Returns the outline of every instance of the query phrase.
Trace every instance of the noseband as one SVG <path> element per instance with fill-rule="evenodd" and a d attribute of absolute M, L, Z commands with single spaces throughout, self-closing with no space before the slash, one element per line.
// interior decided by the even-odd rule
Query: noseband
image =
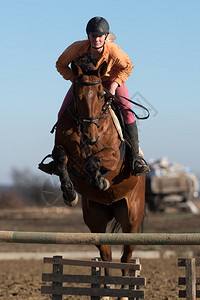
<path fill-rule="evenodd" d="M 79 114 L 78 109 L 77 102 L 78 96 L 77 98 L 77 93 L 75 92 L 77 85 L 90 86 L 91 86 L 103 83 L 102 82 L 102 80 L 91 82 L 89 82 L 78 80 L 75 81 L 75 86 L 73 90 L 73 96 L 75 103 L 76 116 L 73 115 L 70 109 L 70 104 L 68 107 L 68 111 L 70 115 L 77 123 L 80 127 L 82 132 L 82 123 L 85 122 L 92 124 L 92 123 L 95 124 L 98 129 L 100 125 L 99 124 L 100 121 L 107 112 L 110 102 L 105 102 L 102 107 L 101 111 L 99 115 L 94 117 L 87 117 Z M 101 97 L 105 96 L 104 95 L 103 93 Z M 98 121 L 95 121 L 96 120 Z"/>

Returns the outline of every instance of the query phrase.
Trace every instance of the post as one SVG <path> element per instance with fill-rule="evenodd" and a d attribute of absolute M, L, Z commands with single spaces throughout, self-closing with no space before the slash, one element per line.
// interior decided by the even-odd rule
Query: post
<path fill-rule="evenodd" d="M 57 264 L 53 264 L 53 275 L 63 275 L 63 265 Z M 62 281 L 60 282 L 56 282 L 52 281 L 52 286 L 54 290 L 55 288 L 55 292 L 57 288 L 62 288 Z M 62 294 L 52 294 L 52 300 L 62 300 Z M 57 258 L 62 259 L 62 256 L 53 256 L 53 258 Z"/>
<path fill-rule="evenodd" d="M 130 270 L 130 272 L 129 276 L 140 277 L 140 270 Z M 141 259 L 139 258 L 132 258 L 130 262 L 132 263 L 141 265 Z M 133 285 L 129 286 L 130 289 L 135 290 L 139 289 L 139 287 L 135 285 L 131 286 Z M 134 300 L 139 300 L 139 298 L 130 298 L 128 299 L 132 300 L 136 299 Z"/>
<path fill-rule="evenodd" d="M 186 270 L 186 300 L 196 300 L 196 265 L 195 258 L 190 258 L 192 259 L 186 259 Z"/>
<path fill-rule="evenodd" d="M 94 276 L 101 276 L 101 268 L 99 267 L 92 267 L 91 270 L 91 275 Z M 100 284 L 91 284 L 91 288 L 100 288 Z M 100 296 L 91 296 L 91 300 L 100 300 Z M 97 261 L 101 261 L 101 258 L 97 257 L 96 257 L 91 260 Z"/>

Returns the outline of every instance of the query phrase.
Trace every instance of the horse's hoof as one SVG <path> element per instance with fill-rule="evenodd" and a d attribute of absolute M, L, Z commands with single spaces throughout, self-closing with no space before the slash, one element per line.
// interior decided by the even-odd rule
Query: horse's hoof
<path fill-rule="evenodd" d="M 96 187 L 98 189 L 101 191 L 107 191 L 105 190 L 109 189 L 110 185 L 110 183 L 107 179 L 103 178 L 102 177 L 100 183 L 99 181 Z"/>
<path fill-rule="evenodd" d="M 107 190 L 110 186 L 110 182 L 106 179 L 102 177 L 99 178 L 94 180 L 93 180 L 91 184 L 94 188 L 98 190 L 103 191 Z"/>
<path fill-rule="evenodd" d="M 109 189 L 110 185 L 110 182 L 106 179 L 104 177 L 104 186 L 102 190 L 104 191 L 108 189 Z"/>
<path fill-rule="evenodd" d="M 69 206 L 71 207 L 75 206 L 78 202 L 78 195 L 75 191 L 75 198 L 69 199 L 69 198 L 64 192 L 63 195 L 64 203 Z"/>

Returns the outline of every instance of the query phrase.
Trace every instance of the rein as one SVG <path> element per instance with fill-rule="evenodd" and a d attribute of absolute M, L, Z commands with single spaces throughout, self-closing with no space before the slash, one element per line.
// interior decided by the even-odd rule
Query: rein
<path fill-rule="evenodd" d="M 135 112 L 126 105 L 119 100 L 116 96 L 112 94 L 104 87 L 104 90 L 110 97 L 111 98 L 115 100 L 122 105 L 126 107 L 129 111 L 133 113 L 137 119 L 142 120 L 149 118 L 150 114 L 149 110 L 144 106 L 132 100 L 120 95 L 119 96 L 125 99 L 135 105 L 145 110 L 146 112 L 147 110 L 147 116 L 143 117 L 139 117 Z"/>
<path fill-rule="evenodd" d="M 110 96 L 108 100 L 106 101 L 102 107 L 101 113 L 98 116 L 94 117 L 86 117 L 78 114 L 77 105 L 76 106 L 76 116 L 74 116 L 70 109 L 71 104 L 72 102 L 68 105 L 67 110 L 70 116 L 76 121 L 79 126 L 81 126 L 81 121 L 83 122 L 94 123 L 99 129 L 99 124 L 100 120 L 104 117 L 104 114 L 107 114 L 107 111 L 113 99 L 117 102 L 124 106 L 130 111 L 134 114 L 137 119 L 142 120 L 147 119 L 150 115 L 150 113 L 148 109 L 142 105 L 134 101 L 123 96 L 120 96 L 133 104 L 147 111 L 147 116 L 143 117 L 139 117 L 135 112 L 126 105 L 119 100 L 116 96 L 112 94 L 104 87 L 104 91 Z M 102 80 L 97 81 L 93 82 L 87 82 L 79 80 L 76 80 L 75 83 L 87 86 L 101 84 Z M 56 127 L 57 123 L 56 121 L 56 123 L 53 127 L 50 133 L 53 133 Z M 76 96 L 73 90 L 73 96 L 76 100 Z M 95 120 L 99 120 L 96 123 Z"/>

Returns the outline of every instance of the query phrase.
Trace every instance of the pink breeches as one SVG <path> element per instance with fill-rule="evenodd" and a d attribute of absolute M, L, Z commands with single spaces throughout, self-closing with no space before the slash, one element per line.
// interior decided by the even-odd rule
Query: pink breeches
<path fill-rule="evenodd" d="M 119 96 L 123 96 L 129 99 L 131 99 L 130 98 L 127 87 L 125 83 L 122 83 L 121 86 L 116 89 L 116 91 L 115 95 L 121 102 L 127 106 L 127 107 L 126 107 L 122 105 L 117 103 L 120 107 L 125 124 L 129 124 L 135 122 L 134 114 L 127 109 L 128 106 L 128 108 L 132 109 L 131 103 L 125 99 Z M 58 114 L 58 119 L 60 118 L 63 113 L 66 109 L 69 104 L 72 100 L 72 98 L 73 84 L 72 84 L 65 97 L 61 107 Z M 107 89 L 109 89 L 109 85 L 111 84 L 111 81 L 106 81 L 108 82 L 103 82 L 103 86 Z"/>
<path fill-rule="evenodd" d="M 68 106 L 69 104 L 72 100 L 73 84 L 72 84 L 67 93 L 62 104 L 60 109 L 58 113 L 58 118 L 59 120 L 61 116 L 64 112 Z"/>

